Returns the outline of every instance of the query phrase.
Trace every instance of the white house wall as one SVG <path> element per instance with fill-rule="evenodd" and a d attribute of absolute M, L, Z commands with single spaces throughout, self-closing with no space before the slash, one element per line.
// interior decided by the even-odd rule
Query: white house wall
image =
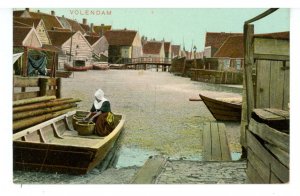
<path fill-rule="evenodd" d="M 68 54 L 70 53 L 71 41 L 71 39 L 67 40 L 62 46 L 62 52 L 63 54 L 59 55 L 59 59 L 58 60 L 60 69 L 61 67 L 62 69 L 64 62 L 68 63 L 72 65 L 74 61 L 79 60 L 85 61 L 85 66 L 88 66 L 92 64 L 92 49 L 90 45 L 84 37 L 79 31 L 72 36 L 72 44 L 71 53 L 72 57 L 71 58 L 71 62 L 69 62 L 69 56 L 64 54 Z"/>

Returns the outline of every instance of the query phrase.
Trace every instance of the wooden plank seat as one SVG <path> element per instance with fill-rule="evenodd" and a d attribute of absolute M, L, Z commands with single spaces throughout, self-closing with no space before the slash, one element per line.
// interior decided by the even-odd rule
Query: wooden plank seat
<path fill-rule="evenodd" d="M 203 160 L 206 161 L 232 161 L 231 157 L 226 134 L 225 125 L 224 123 L 214 122 L 205 122 L 203 125 Z"/>

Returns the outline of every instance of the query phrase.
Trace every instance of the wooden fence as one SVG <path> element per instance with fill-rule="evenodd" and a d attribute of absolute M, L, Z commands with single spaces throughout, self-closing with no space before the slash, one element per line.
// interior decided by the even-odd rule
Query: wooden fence
<path fill-rule="evenodd" d="M 13 81 L 13 91 L 14 89 L 13 99 L 14 101 L 24 99 L 37 97 L 44 96 L 49 96 L 54 95 L 58 98 L 61 98 L 61 78 L 50 78 L 30 77 L 26 77 L 14 76 Z"/>

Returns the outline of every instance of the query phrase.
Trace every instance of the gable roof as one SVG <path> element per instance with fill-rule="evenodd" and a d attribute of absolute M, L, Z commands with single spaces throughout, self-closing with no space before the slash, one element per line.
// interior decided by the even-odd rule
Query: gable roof
<path fill-rule="evenodd" d="M 91 46 L 95 43 L 100 39 L 100 36 L 84 36 L 87 41 L 88 41 Z"/>
<path fill-rule="evenodd" d="M 73 32 L 57 31 L 48 31 L 49 37 L 53 46 L 56 46 L 61 47 L 67 40 L 71 38 L 71 36 L 72 36 L 77 32 Z"/>
<path fill-rule="evenodd" d="M 290 32 L 288 31 L 284 31 L 286 32 L 277 32 L 271 33 L 261 34 L 257 34 L 253 36 L 256 37 L 267 38 L 274 39 L 278 39 L 289 40 L 290 34 L 289 36 Z"/>
<path fill-rule="evenodd" d="M 164 51 L 167 52 L 169 51 L 171 44 L 170 42 L 164 42 Z"/>
<path fill-rule="evenodd" d="M 74 31 L 76 32 L 79 31 L 83 34 L 86 32 L 84 30 L 79 23 L 77 21 L 66 18 L 66 19 L 70 25 L 71 29 L 69 30 Z"/>
<path fill-rule="evenodd" d="M 51 15 L 39 12 L 29 12 L 32 18 L 36 18 L 43 19 L 45 26 L 46 30 L 51 30 L 55 27 L 59 28 L 63 28 L 63 27 L 60 23 L 58 19 L 57 20 L 56 16 Z"/>
<path fill-rule="evenodd" d="M 13 46 L 23 46 L 23 42 L 32 29 L 32 27 L 13 27 Z"/>
<path fill-rule="evenodd" d="M 205 47 L 211 46 L 213 48 L 218 49 L 228 37 L 238 35 L 244 35 L 241 33 L 233 33 L 217 32 L 207 32 L 206 34 L 205 43 Z"/>
<path fill-rule="evenodd" d="M 137 32 L 138 31 L 128 30 L 112 30 L 105 32 L 105 34 L 104 34 L 110 46 L 111 45 L 127 46 L 131 46 L 133 43 L 135 36 L 136 38 Z"/>
<path fill-rule="evenodd" d="M 178 55 L 179 57 L 180 53 L 180 45 L 171 45 L 171 54 L 174 55 Z"/>
<path fill-rule="evenodd" d="M 216 52 L 213 57 L 221 57 L 238 58 L 244 58 L 244 44 L 243 40 L 244 36 L 243 35 L 239 35 L 237 36 L 231 36 L 226 39 L 222 45 Z"/>
<path fill-rule="evenodd" d="M 36 18 L 30 18 L 18 17 L 14 17 L 13 20 L 14 21 L 29 25 L 30 26 L 34 26 L 36 28 L 38 26 L 42 19 Z"/>
<path fill-rule="evenodd" d="M 146 54 L 159 54 L 161 50 L 162 46 L 163 43 L 161 42 L 151 41 L 146 42 L 143 46 L 143 53 Z"/>

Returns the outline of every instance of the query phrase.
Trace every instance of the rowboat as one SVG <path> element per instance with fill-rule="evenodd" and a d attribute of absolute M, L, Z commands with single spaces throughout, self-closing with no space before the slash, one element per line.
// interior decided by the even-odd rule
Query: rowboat
<path fill-rule="evenodd" d="M 69 78 L 73 72 L 71 71 L 60 70 L 56 70 L 55 75 L 57 77 L 65 78 Z M 47 71 L 51 77 L 52 72 L 51 69 L 48 69 Z"/>
<path fill-rule="evenodd" d="M 223 98 L 216 99 L 204 96 L 205 95 L 199 94 L 200 97 L 209 110 L 216 120 L 225 121 L 241 121 L 241 108 L 242 110 L 241 98 Z"/>
<path fill-rule="evenodd" d="M 78 132 L 73 129 L 72 118 L 76 111 L 72 111 L 70 112 L 17 133 L 13 134 L 13 164 L 14 170 L 31 171 L 52 172 L 74 174 L 85 174 L 94 168 L 105 159 L 117 140 L 123 128 L 125 120 L 124 116 L 119 114 L 115 114 L 115 129 L 108 135 L 104 137 L 100 137 L 96 135 L 86 135 L 88 136 L 79 135 Z"/>
<path fill-rule="evenodd" d="M 93 70 L 105 70 L 109 69 L 109 67 L 108 63 L 100 63 L 96 64 L 97 63 L 93 64 Z"/>
<path fill-rule="evenodd" d="M 64 69 L 67 71 L 85 71 L 89 70 L 93 68 L 92 66 L 72 66 L 68 64 L 64 63 Z"/>

